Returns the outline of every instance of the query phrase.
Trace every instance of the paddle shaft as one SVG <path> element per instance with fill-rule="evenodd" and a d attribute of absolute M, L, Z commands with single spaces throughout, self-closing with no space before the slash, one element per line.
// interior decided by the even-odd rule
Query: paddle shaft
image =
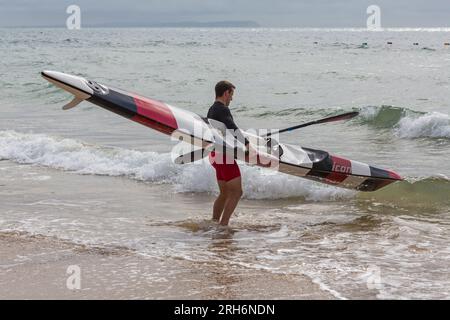
<path fill-rule="evenodd" d="M 343 120 L 350 119 L 358 115 L 360 113 L 358 112 L 351 112 L 343 114 L 313 121 L 287 128 L 279 130 L 277 133 L 282 133 L 292 131 L 297 129 L 306 127 L 312 125 L 325 123 Z M 269 133 L 264 136 L 265 138 L 270 137 L 273 133 Z"/>

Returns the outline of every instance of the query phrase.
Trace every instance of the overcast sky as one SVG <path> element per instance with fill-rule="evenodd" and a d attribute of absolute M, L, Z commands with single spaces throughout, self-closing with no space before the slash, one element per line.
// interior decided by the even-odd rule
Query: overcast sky
<path fill-rule="evenodd" d="M 365 27 L 367 18 L 366 10 L 369 5 L 375 4 L 381 7 L 381 17 L 382 27 L 450 27 L 450 0 L 289 0 L 129 0 L 125 1 L 113 0 L 106 1 L 102 0 L 43 0 L 39 1 L 27 0 L 0 0 L 0 27 L 60 26 L 64 27 L 68 16 L 66 9 L 68 5 L 77 4 L 82 10 L 82 27 L 95 26 L 147 26 L 159 23 L 173 23 L 190 21 L 203 22 L 228 21 L 243 20 L 256 22 L 262 26 L 270 27 Z"/>

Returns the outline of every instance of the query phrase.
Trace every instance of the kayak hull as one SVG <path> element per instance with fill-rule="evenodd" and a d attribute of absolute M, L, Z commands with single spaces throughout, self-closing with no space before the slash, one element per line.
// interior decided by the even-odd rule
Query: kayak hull
<path fill-rule="evenodd" d="M 43 71 L 42 75 L 46 80 L 71 93 L 80 101 L 85 100 L 126 118 L 168 135 L 177 134 L 197 146 L 205 148 L 216 141 L 215 136 L 211 131 L 211 126 L 207 119 L 189 111 L 174 107 L 165 103 L 91 81 L 84 78 L 53 71 Z M 323 183 L 360 191 L 375 191 L 402 179 L 399 175 L 392 171 L 375 167 L 359 162 L 332 155 L 325 151 L 301 147 L 287 144 L 279 143 L 280 156 L 275 159 L 277 163 L 276 169 L 284 173 Z M 256 166 L 269 167 L 264 159 L 273 160 L 273 156 L 261 151 L 257 157 Z"/>

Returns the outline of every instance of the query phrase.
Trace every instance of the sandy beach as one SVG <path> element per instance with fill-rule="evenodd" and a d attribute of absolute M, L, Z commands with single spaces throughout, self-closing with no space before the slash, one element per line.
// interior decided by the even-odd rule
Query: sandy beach
<path fill-rule="evenodd" d="M 152 242 L 148 244 L 148 250 L 139 252 L 132 248 L 115 244 L 79 244 L 53 235 L 33 234 L 29 232 L 3 231 L 0 235 L 1 258 L 0 263 L 0 299 L 284 299 L 327 299 L 334 298 L 305 276 L 280 274 L 243 266 L 230 260 L 214 260 L 207 257 L 194 261 L 180 257 L 153 256 Z M 175 196 L 176 203 L 191 207 L 186 211 L 188 219 L 195 212 L 205 212 L 204 220 L 210 215 L 201 206 L 210 195 L 205 195 L 193 201 L 188 195 L 153 192 L 155 188 L 150 185 L 121 178 L 101 177 L 86 175 L 66 174 L 45 168 L 24 166 L 2 161 L 1 166 L 4 174 L 0 177 L 2 208 L 4 213 L 13 208 L 17 212 L 35 212 L 37 220 L 40 212 L 59 214 L 59 219 L 67 214 L 75 215 L 87 210 L 89 215 L 107 214 L 111 220 L 118 214 L 130 216 L 145 212 L 150 215 L 168 218 L 183 206 L 170 206 Z M 225 232 L 216 234 L 211 241 L 210 251 L 220 252 L 223 257 L 234 250 L 233 235 Z M 189 220 L 183 220 L 168 227 L 184 230 L 193 238 L 203 226 Z M 68 290 L 67 279 L 72 275 L 67 273 L 69 266 L 78 266 L 80 270 L 80 289 Z M 98 200 L 107 197 L 109 205 L 106 209 L 95 203 L 97 213 L 76 204 L 89 202 L 91 197 Z M 158 229 L 156 221 L 147 219 L 147 232 L 151 233 Z M 85 192 L 74 195 L 70 191 L 73 185 Z M 120 201 L 123 190 L 127 190 L 127 202 Z M 8 179 L 9 175 L 21 175 L 23 179 Z M 153 236 L 164 237 L 164 233 Z M 160 250 L 155 246 L 154 251 Z"/>
<path fill-rule="evenodd" d="M 160 261 L 139 256 L 125 249 L 115 249 L 91 248 L 40 236 L 30 236 L 13 233 L 1 233 L 0 238 L 0 245 L 2 249 L 2 258 L 0 266 L 0 299 L 293 299 L 329 299 L 334 297 L 322 291 L 306 277 L 287 275 L 278 275 L 263 271 L 250 271 L 241 267 L 228 268 L 210 263 L 193 263 L 185 261 Z M 81 271 L 81 289 L 71 289 L 67 288 L 67 268 L 73 265 L 79 266 Z"/>

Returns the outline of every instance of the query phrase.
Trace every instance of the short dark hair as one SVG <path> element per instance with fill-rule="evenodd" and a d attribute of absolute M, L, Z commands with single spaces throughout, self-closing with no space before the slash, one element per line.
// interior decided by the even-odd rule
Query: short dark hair
<path fill-rule="evenodd" d="M 216 98 L 219 97 L 223 96 L 224 93 L 228 91 L 232 90 L 236 88 L 231 82 L 227 81 L 221 81 L 217 83 L 215 87 Z"/>

